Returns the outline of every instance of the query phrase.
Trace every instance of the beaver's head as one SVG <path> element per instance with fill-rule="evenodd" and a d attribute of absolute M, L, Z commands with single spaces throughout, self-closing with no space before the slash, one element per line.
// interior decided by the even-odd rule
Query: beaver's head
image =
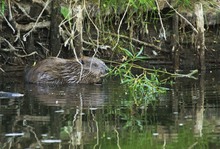
<path fill-rule="evenodd" d="M 81 80 L 78 82 L 83 83 L 96 83 L 101 81 L 103 77 L 107 75 L 108 69 L 108 68 L 103 61 L 94 57 L 84 57 L 80 59 L 81 65 L 82 63 L 83 70 Z"/>

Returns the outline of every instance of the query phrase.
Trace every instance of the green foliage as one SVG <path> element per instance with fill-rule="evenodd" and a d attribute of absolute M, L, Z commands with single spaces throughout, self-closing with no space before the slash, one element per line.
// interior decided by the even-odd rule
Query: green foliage
<path fill-rule="evenodd" d="M 117 12 L 120 11 L 126 8 L 126 5 L 130 4 L 131 9 L 138 10 L 142 10 L 140 9 L 145 8 L 145 11 L 149 10 L 147 9 L 156 10 L 157 8 L 155 4 L 155 0 L 131 0 L 127 1 L 121 0 L 103 0 L 102 3 L 102 11 L 110 11 L 108 10 L 113 9 L 115 13 L 119 13 Z"/>
<path fill-rule="evenodd" d="M 1 11 L 4 15 L 5 7 L 5 0 L 1 0 Z"/>
<path fill-rule="evenodd" d="M 144 7 L 149 9 L 156 10 L 157 8 L 155 4 L 155 0 L 129 0 L 129 1 L 131 5 L 132 6 L 137 9 L 140 9 L 140 7 Z"/>
<path fill-rule="evenodd" d="M 124 10 L 128 4 L 130 5 L 131 9 L 131 11 L 137 10 L 142 13 L 144 13 L 140 10 L 144 10 L 144 12 L 147 12 L 149 10 L 157 10 L 157 8 L 155 0 L 130 0 L 126 1 L 122 0 L 103 0 L 102 2 L 101 9 L 102 7 L 102 12 L 105 12 L 110 10 L 113 9 L 115 13 L 119 13 L 120 10 L 124 11 Z M 187 0 L 178 0 L 171 3 L 177 3 L 175 4 L 179 6 L 177 7 L 187 7 L 191 6 L 191 5 L 193 1 Z"/>
<path fill-rule="evenodd" d="M 177 2 L 178 6 L 183 7 L 191 7 L 191 3 L 190 0 L 178 0 Z"/>
<path fill-rule="evenodd" d="M 143 51 L 143 47 L 138 53 L 130 52 L 129 50 L 122 48 L 122 51 L 125 53 L 127 61 L 115 67 L 111 70 L 110 75 L 119 76 L 122 84 L 125 84 L 129 89 L 130 93 L 132 96 L 134 100 L 136 105 L 140 105 L 156 98 L 156 94 L 157 95 L 161 93 L 164 93 L 166 89 L 161 86 L 162 84 L 159 80 L 158 78 L 157 71 L 153 72 L 148 72 L 147 69 L 143 69 L 141 73 L 133 73 L 133 68 L 137 68 L 137 65 L 133 63 L 136 61 L 140 61 L 144 59 L 146 59 L 146 57 L 142 56 L 141 55 Z M 140 65 L 139 68 L 141 68 Z"/>

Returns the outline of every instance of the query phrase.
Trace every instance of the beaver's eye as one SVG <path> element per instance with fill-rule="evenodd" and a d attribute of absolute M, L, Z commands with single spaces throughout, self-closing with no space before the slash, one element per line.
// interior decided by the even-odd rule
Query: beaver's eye
<path fill-rule="evenodd" d="M 81 64 L 84 65 L 84 61 L 82 60 L 81 59 Z"/>
<path fill-rule="evenodd" d="M 95 62 L 94 65 L 93 63 L 94 67 L 98 67 L 98 66 Z"/>

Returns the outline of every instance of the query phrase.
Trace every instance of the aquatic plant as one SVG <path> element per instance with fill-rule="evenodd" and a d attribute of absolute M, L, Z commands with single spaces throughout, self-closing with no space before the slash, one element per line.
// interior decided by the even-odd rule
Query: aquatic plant
<path fill-rule="evenodd" d="M 161 86 L 165 83 L 160 81 L 156 70 L 153 71 L 155 72 L 149 71 L 151 69 L 144 68 L 134 63 L 137 61 L 140 61 L 146 59 L 146 57 L 141 55 L 143 51 L 142 47 L 138 53 L 132 52 L 131 53 L 128 49 L 122 48 L 122 51 L 125 53 L 126 61 L 116 66 L 112 67 L 111 72 L 110 70 L 110 75 L 115 76 L 119 76 L 120 78 L 121 83 L 129 87 L 129 92 L 132 96 L 134 100 L 136 105 L 141 105 L 139 104 L 145 103 L 157 97 L 155 96 L 161 93 L 165 93 L 166 90 L 167 89 Z M 134 72 L 134 68 L 138 68 L 142 70 L 142 72 L 140 73 L 136 73 Z"/>

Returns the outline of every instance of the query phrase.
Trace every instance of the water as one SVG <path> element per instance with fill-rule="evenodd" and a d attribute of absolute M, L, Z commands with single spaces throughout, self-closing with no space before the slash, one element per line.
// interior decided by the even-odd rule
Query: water
<path fill-rule="evenodd" d="M 220 94 L 220 85 L 219 71 L 214 71 L 198 77 L 200 79 L 196 80 L 185 78 L 177 78 L 167 93 L 159 96 L 156 101 L 151 102 L 150 104 L 139 107 L 135 107 L 126 87 L 120 85 L 119 80 L 110 79 L 105 81 L 103 85 L 42 86 L 30 85 L 24 83 L 22 78 L 12 77 L 0 77 L 0 91 L 18 93 L 24 94 L 24 96 L 18 97 L 11 96 L 0 98 L 0 148 L 11 148 L 15 149 L 34 148 L 38 148 L 55 149 L 59 148 L 66 149 L 72 148 L 121 149 L 159 149 L 163 148 L 169 149 L 184 148 L 182 149 L 216 148 L 220 148 L 219 140 L 220 136 L 220 108 L 219 104 Z"/>

